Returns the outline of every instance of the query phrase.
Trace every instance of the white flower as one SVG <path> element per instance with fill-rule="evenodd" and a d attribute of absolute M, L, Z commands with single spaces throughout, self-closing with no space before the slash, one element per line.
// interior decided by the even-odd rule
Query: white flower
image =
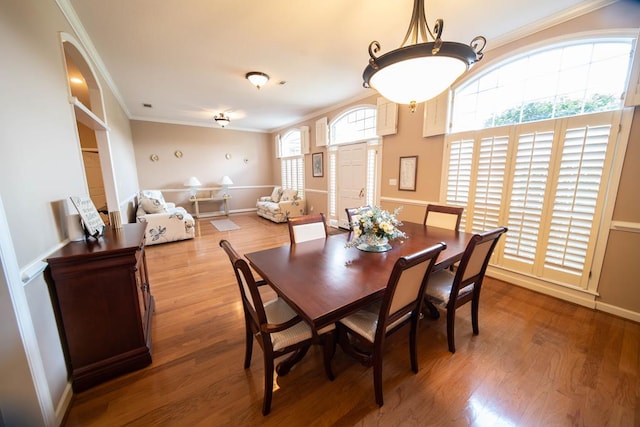
<path fill-rule="evenodd" d="M 361 242 L 369 244 L 379 242 L 383 240 L 391 240 L 402 237 L 407 235 L 396 227 L 403 225 L 396 217 L 401 208 L 397 208 L 393 213 L 384 210 L 378 206 L 372 207 L 360 207 L 354 214 L 355 219 L 351 225 L 353 232 L 352 240 L 345 245 L 348 247 L 358 246 Z"/>

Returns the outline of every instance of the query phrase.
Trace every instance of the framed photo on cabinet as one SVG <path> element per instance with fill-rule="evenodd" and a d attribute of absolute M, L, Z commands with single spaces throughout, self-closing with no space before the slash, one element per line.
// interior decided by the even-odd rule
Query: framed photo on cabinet
<path fill-rule="evenodd" d="M 417 164 L 418 156 L 409 156 L 407 157 L 400 157 L 399 174 L 399 185 L 398 189 L 404 191 L 416 191 Z"/>

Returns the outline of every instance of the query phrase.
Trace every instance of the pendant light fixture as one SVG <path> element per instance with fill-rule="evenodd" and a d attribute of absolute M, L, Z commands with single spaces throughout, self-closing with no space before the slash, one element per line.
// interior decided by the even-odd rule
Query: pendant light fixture
<path fill-rule="evenodd" d="M 227 115 L 226 117 L 224 113 L 219 113 L 221 114 L 215 116 L 214 119 L 216 123 L 217 123 L 223 128 L 229 124 L 230 122 L 230 120 L 228 116 Z"/>
<path fill-rule="evenodd" d="M 363 72 L 363 87 L 373 88 L 390 101 L 400 104 L 408 104 L 413 112 L 417 103 L 426 101 L 440 94 L 469 69 L 471 65 L 482 59 L 486 39 L 482 36 L 475 37 L 469 45 L 455 42 L 442 41 L 443 19 L 437 19 L 432 33 L 426 22 L 424 0 L 414 0 L 413 12 L 409 26 L 401 47 L 380 56 L 376 56 L 381 47 L 379 41 L 373 41 L 369 46 L 369 64 Z M 429 41 L 429 35 L 433 41 Z"/>

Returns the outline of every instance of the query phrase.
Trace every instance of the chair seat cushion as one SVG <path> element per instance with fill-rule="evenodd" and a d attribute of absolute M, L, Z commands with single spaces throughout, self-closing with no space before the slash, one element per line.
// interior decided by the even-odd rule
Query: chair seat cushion
<path fill-rule="evenodd" d="M 291 345 L 310 339 L 312 336 L 312 331 L 310 327 L 305 321 L 302 321 L 285 330 L 271 334 L 272 345 L 275 351 L 283 349 Z M 273 324 L 278 324 L 283 323 L 291 319 L 297 315 L 295 311 L 281 298 L 277 298 L 264 304 L 264 308 L 268 323 Z M 333 324 L 317 331 L 320 335 L 336 328 Z"/>
<path fill-rule="evenodd" d="M 448 306 L 452 284 L 456 274 L 447 269 L 445 269 L 431 274 L 427 285 L 426 294 L 430 301 L 437 305 L 444 307 Z M 473 284 L 471 284 L 460 290 L 460 295 L 473 289 Z"/>
<path fill-rule="evenodd" d="M 376 302 L 355 313 L 348 316 L 340 320 L 343 325 L 372 343 L 374 342 L 380 313 L 381 302 Z M 396 326 L 406 320 L 411 316 L 411 311 L 394 322 L 388 325 L 387 330 L 391 330 Z"/>

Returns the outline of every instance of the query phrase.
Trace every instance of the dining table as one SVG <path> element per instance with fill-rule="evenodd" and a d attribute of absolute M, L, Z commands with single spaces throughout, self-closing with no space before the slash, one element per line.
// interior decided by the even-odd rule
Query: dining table
<path fill-rule="evenodd" d="M 384 294 L 388 279 L 395 263 L 401 257 L 409 255 L 442 242 L 446 244 L 446 248 L 439 255 L 432 271 L 441 270 L 460 260 L 472 234 L 409 222 L 404 222 L 399 228 L 408 236 L 390 241 L 391 249 L 385 252 L 368 252 L 346 245 L 351 238 L 351 233 L 339 233 L 322 238 L 258 251 L 245 254 L 252 268 L 316 331 L 374 302 Z"/>

